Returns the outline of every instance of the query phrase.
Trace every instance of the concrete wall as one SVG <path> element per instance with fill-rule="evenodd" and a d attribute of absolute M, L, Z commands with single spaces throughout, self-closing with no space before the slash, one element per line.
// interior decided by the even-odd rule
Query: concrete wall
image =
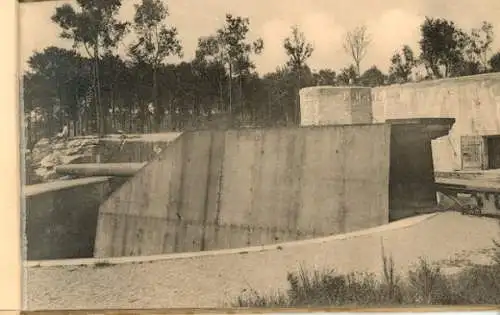
<path fill-rule="evenodd" d="M 381 122 L 386 119 L 424 117 L 449 117 L 456 118 L 456 122 L 449 136 L 433 141 L 432 149 L 435 169 L 439 171 L 447 171 L 461 168 L 460 135 L 483 135 L 500 134 L 500 73 L 489 74 L 408 84 L 372 88 L 372 101 L 374 121 Z"/>
<path fill-rule="evenodd" d="M 120 180 L 112 180 L 107 177 L 98 177 L 63 181 L 26 186 L 23 190 L 26 203 L 24 216 L 25 220 L 25 250 L 25 257 L 29 260 L 37 260 L 93 257 L 93 253 L 98 211 L 98 207 L 109 195 L 111 191 L 121 184 Z"/>
<path fill-rule="evenodd" d="M 372 123 L 371 89 L 366 87 L 345 87 L 323 86 L 316 86 L 300 89 L 301 126 L 335 125 L 358 124 L 367 124 Z"/>
<path fill-rule="evenodd" d="M 166 253 L 231 248 L 273 243 L 352 231 L 380 225 L 388 222 L 388 199 L 390 126 L 382 125 L 310 127 L 287 129 L 272 129 L 186 132 L 167 147 L 157 160 L 151 162 L 100 206 L 95 252 L 96 257 L 148 255 Z"/>

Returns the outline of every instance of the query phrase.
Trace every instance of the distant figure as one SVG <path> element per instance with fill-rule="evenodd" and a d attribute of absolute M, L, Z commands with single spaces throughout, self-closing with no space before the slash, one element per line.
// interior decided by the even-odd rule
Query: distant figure
<path fill-rule="evenodd" d="M 57 134 L 57 139 L 62 139 L 67 140 L 67 139 L 69 135 L 69 129 L 67 125 L 64 125 L 62 130 L 61 132 Z"/>

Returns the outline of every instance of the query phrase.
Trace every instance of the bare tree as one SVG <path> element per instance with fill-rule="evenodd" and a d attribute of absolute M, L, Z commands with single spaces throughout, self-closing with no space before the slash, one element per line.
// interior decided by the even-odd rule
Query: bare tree
<path fill-rule="evenodd" d="M 358 76 L 360 76 L 360 66 L 361 62 L 366 55 L 368 46 L 371 42 L 370 34 L 369 36 L 366 26 L 359 26 L 351 30 L 346 33 L 343 46 L 346 53 L 352 57 L 356 70 Z"/>

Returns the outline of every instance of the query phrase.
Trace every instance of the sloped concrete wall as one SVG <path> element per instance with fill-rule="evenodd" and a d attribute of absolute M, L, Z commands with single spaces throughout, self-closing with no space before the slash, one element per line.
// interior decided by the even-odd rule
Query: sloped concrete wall
<path fill-rule="evenodd" d="M 167 147 L 158 159 L 150 163 L 112 195 L 100 208 L 95 251 L 95 257 L 130 256 L 206 250 L 268 244 L 340 233 L 377 226 L 388 222 L 388 192 L 390 125 L 308 127 L 291 129 L 279 129 L 212 131 L 187 132 Z"/>
<path fill-rule="evenodd" d="M 434 166 L 437 171 L 448 171 L 461 168 L 460 135 L 483 135 L 500 134 L 500 73 L 488 74 L 415 83 L 372 88 L 372 101 L 374 122 L 382 122 L 387 119 L 427 117 L 446 117 L 455 118 L 456 122 L 449 135 L 433 141 L 432 145 Z"/>

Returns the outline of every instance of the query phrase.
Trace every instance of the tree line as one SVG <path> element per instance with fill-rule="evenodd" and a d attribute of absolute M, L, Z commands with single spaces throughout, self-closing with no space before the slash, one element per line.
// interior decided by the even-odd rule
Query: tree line
<path fill-rule="evenodd" d="M 281 44 L 289 60 L 274 71 L 263 75 L 257 75 L 253 58 L 266 48 L 262 39 L 249 40 L 250 20 L 245 17 L 226 14 L 224 25 L 212 33 L 199 38 L 194 59 L 174 64 L 165 62 L 167 58 L 173 56 L 183 57 L 183 48 L 176 28 L 168 24 L 169 8 L 162 0 L 141 0 L 136 6 L 132 21 L 121 21 L 118 16 L 122 0 L 77 0 L 75 5 L 65 4 L 57 7 L 51 19 L 60 27 L 60 37 L 72 41 L 73 50 L 52 46 L 33 53 L 28 61 L 29 69 L 23 76 L 23 100 L 28 126 L 43 122 L 42 135 L 51 136 L 64 124 L 72 121 L 74 129 L 78 124 L 84 132 L 102 135 L 119 130 L 130 132 L 145 132 L 148 125 L 154 131 L 184 129 L 187 121 L 208 120 L 221 114 L 228 116 L 229 120 L 264 125 L 296 125 L 300 122 L 299 88 L 318 85 L 351 85 L 376 86 L 500 71 L 500 52 L 492 52 L 493 26 L 487 22 L 470 31 L 459 28 L 454 22 L 439 18 L 426 17 L 420 27 L 419 56 L 407 45 L 402 46 L 390 59 L 391 64 L 387 75 L 374 65 L 362 73 L 361 64 L 369 50 L 372 39 L 366 27 L 360 26 L 346 33 L 343 47 L 353 63 L 338 71 L 326 68 L 312 71 L 307 62 L 314 53 L 314 46 L 297 26 L 291 26 L 290 34 Z M 118 54 L 119 47 L 124 45 L 124 37 L 131 34 L 134 41 L 126 47 L 126 57 Z M 416 69 L 425 69 L 419 75 Z"/>

